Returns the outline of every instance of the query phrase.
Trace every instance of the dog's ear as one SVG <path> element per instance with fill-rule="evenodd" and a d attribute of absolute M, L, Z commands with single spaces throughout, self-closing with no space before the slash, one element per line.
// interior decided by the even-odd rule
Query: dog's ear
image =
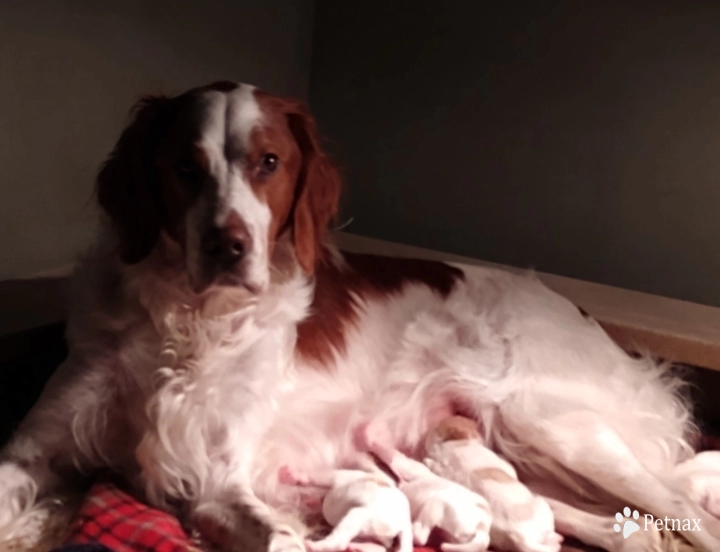
<path fill-rule="evenodd" d="M 322 253 L 323 242 L 331 222 L 337 214 L 341 188 L 341 178 L 338 170 L 321 147 L 316 122 L 306 107 L 297 102 L 287 114 L 288 125 L 298 145 L 302 155 L 302 162 L 296 188 L 296 200 L 292 217 L 293 241 L 298 262 L 306 274 L 313 274 L 316 264 Z"/>
<path fill-rule="evenodd" d="M 153 161 L 153 156 L 168 122 L 170 99 L 163 97 L 149 97 L 140 101 L 134 108 L 134 120 L 123 132 L 110 156 L 101 169 L 97 178 L 96 191 L 99 204 L 114 224 L 119 234 L 122 260 L 129 264 L 137 263 L 148 255 L 157 241 L 162 225 L 162 211 L 158 179 Z"/>

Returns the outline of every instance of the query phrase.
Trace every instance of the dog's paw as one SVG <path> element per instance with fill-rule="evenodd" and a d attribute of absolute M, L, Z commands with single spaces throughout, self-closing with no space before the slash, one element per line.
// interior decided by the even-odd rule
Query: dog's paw
<path fill-rule="evenodd" d="M 37 489 L 36 485 L 31 477 L 25 470 L 13 463 L 7 462 L 0 465 L 0 528 L 8 526 L 24 512 L 28 511 L 33 504 L 35 500 Z"/>

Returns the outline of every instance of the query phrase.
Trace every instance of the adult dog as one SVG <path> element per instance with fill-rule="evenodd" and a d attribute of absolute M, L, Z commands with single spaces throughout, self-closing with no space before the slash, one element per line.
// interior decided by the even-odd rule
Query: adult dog
<path fill-rule="evenodd" d="M 675 483 L 674 467 L 694 454 L 686 442 L 692 419 L 677 392 L 679 381 L 653 362 L 630 359 L 591 319 L 534 279 L 488 269 L 467 276 L 460 269 L 437 263 L 340 254 L 328 240 L 327 229 L 337 209 L 341 178 L 320 146 L 313 117 L 302 105 L 246 86 L 221 81 L 172 98 L 145 99 L 97 178 L 97 198 L 108 219 L 97 245 L 78 266 L 67 334 L 71 352 L 3 453 L 0 468 L 0 526 L 6 537 L 16 534 L 38 508 L 76 474 L 107 466 L 125 475 L 153 503 L 179 514 L 226 549 L 279 552 L 303 547 L 294 515 L 298 502 L 293 487 L 278 485 L 277 470 L 291 458 L 299 470 L 315 473 L 347 465 L 355 454 L 351 428 L 369 420 L 384 420 L 401 450 L 416 454 L 427 429 L 454 412 L 476 418 L 491 446 L 512 461 L 540 489 L 563 489 L 557 524 L 592 541 L 594 528 L 571 523 L 590 495 L 610 511 L 627 504 L 661 517 L 701 519 L 701 532 L 686 531 L 688 540 L 710 551 L 720 550 L 720 526 L 706 504 L 691 501 Z"/>

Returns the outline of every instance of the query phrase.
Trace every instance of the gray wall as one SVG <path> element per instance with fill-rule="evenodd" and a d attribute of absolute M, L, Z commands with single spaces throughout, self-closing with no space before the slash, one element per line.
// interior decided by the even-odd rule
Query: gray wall
<path fill-rule="evenodd" d="M 242 80 L 282 93 L 306 97 L 308 84 L 313 10 L 313 0 L 101 0 L 1 0 L 0 9 L 0 279 L 24 276 L 69 264 L 91 239 L 97 216 L 92 200 L 93 181 L 98 167 L 114 143 L 127 120 L 128 109 L 143 93 L 178 93 L 187 88 L 220 79 Z"/>
<path fill-rule="evenodd" d="M 356 2 L 317 0 L 316 9 L 310 99 L 347 173 L 349 185 L 345 214 L 355 218 L 348 231 L 561 274 L 720 306 L 720 5 L 716 2 L 510 2 L 365 0 Z"/>

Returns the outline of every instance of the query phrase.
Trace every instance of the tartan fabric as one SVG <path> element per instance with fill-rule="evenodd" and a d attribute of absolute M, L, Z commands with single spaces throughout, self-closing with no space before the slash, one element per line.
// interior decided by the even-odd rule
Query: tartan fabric
<path fill-rule="evenodd" d="M 53 552 L 112 552 L 111 550 L 103 545 L 98 544 L 94 543 L 95 544 L 80 544 L 70 545 L 60 548 L 55 549 Z"/>
<path fill-rule="evenodd" d="M 186 552 L 200 550 L 192 542 L 176 518 L 164 512 L 152 508 L 136 500 L 110 482 L 102 482 L 93 486 L 88 493 L 73 523 L 68 544 L 86 544 L 95 543 L 103 545 L 113 552 Z"/>

